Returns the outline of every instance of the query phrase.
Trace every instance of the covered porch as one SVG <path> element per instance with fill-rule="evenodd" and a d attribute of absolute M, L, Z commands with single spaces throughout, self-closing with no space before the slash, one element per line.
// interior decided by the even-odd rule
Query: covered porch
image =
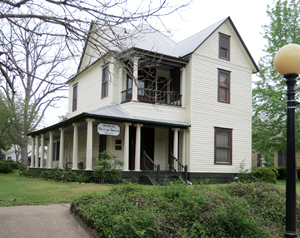
<path fill-rule="evenodd" d="M 160 171 L 179 170 L 178 162 L 183 165 L 188 164 L 187 157 L 189 125 L 183 122 L 168 121 L 134 117 L 116 105 L 111 105 L 90 112 L 84 113 L 44 129 L 30 133 L 32 140 L 32 158 L 30 168 L 43 168 L 50 169 L 55 168 L 88 171 L 92 171 L 97 168 L 97 159 L 102 151 L 107 150 L 116 155 L 118 159 L 122 160 L 124 164 L 121 169 L 124 175 L 130 175 L 131 172 L 138 173 L 156 171 L 159 164 Z M 40 161 L 44 160 L 42 151 L 46 144 L 48 148 L 48 154 L 45 167 Z M 146 166 L 144 162 L 145 159 L 144 153 L 146 153 Z M 169 160 L 171 154 L 175 159 Z"/>

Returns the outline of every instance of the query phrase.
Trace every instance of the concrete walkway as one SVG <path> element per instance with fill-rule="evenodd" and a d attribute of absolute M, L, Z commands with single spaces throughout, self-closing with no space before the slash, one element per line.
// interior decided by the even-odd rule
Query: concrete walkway
<path fill-rule="evenodd" d="M 70 238 L 89 238 L 93 236 L 83 229 L 70 213 L 70 204 L 53 204 L 55 205 L 43 206 L 26 206 L 4 207 L 0 207 L 0 238 Z"/>

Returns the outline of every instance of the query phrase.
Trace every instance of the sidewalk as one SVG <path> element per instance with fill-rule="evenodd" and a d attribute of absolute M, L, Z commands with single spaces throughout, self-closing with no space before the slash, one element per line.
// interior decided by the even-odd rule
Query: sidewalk
<path fill-rule="evenodd" d="M 55 205 L 43 206 L 26 206 L 4 207 L 0 207 L 0 238 L 70 238 L 88 238 L 92 237 L 85 229 L 84 230 L 70 213 L 70 204 L 53 204 Z"/>

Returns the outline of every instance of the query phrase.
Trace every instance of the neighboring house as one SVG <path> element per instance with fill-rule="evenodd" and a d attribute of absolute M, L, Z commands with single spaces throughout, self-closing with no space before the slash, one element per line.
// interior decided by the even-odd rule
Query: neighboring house
<path fill-rule="evenodd" d="M 17 157 L 14 146 L 13 146 L 7 151 L 2 151 L 2 153 L 4 156 L 4 160 L 8 160 L 10 159 L 14 161 L 18 160 L 17 159 Z"/>
<path fill-rule="evenodd" d="M 105 55 L 101 58 L 93 57 L 93 51 L 89 44 L 85 47 L 78 70 L 77 75 L 68 81 L 69 89 L 69 102 L 68 119 L 57 124 L 28 134 L 38 142 L 35 146 L 39 146 L 39 140 L 41 136 L 41 145 L 48 139 L 49 157 L 46 168 L 53 168 L 56 162 L 60 168 L 84 169 L 92 172 L 100 152 L 106 149 L 117 155 L 120 160 L 124 161 L 123 176 L 136 176 L 145 168 L 142 162 L 144 151 L 162 171 L 169 170 L 169 164 L 175 164 L 175 169 L 180 170 L 174 157 L 188 167 L 188 179 L 204 177 L 222 178 L 224 182 L 232 179 L 234 173 L 238 172 L 239 165 L 244 161 L 246 169 L 251 169 L 252 93 L 252 74 L 258 72 L 258 68 L 241 38 L 230 17 L 228 17 L 199 32 L 183 41 L 176 43 L 159 32 L 148 32 L 139 41 L 135 38 L 128 44 L 133 52 L 144 52 L 145 57 L 158 60 L 159 64 L 147 69 L 140 70 L 141 58 L 132 57 L 132 77 L 117 63 L 113 56 Z M 30 167 L 39 167 L 38 163 L 32 163 Z M 152 170 L 149 160 L 146 165 Z M 132 78 L 138 79 L 137 84 Z"/>
<path fill-rule="evenodd" d="M 274 154 L 274 166 L 277 167 L 286 166 L 287 160 L 287 154 L 285 150 L 285 152 L 281 151 L 275 151 Z M 300 152 L 296 152 L 296 162 L 297 168 L 300 168 Z"/>

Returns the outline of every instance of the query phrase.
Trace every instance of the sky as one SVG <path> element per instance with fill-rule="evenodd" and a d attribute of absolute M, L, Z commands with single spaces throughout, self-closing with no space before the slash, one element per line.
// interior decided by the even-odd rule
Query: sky
<path fill-rule="evenodd" d="M 257 65 L 259 60 L 264 54 L 263 49 L 266 43 L 261 34 L 263 31 L 262 25 L 270 24 L 266 13 L 267 5 L 272 5 L 273 0 L 254 0 L 250 1 L 240 0 L 194 0 L 194 3 L 187 9 L 179 14 L 175 13 L 172 15 L 164 18 L 164 23 L 167 27 L 172 29 L 173 35 L 173 39 L 178 42 L 185 39 L 222 19 L 230 16 L 232 20 Z M 64 100 L 59 104 L 59 108 L 53 109 L 49 109 L 46 113 L 44 123 L 40 126 L 44 127 L 49 126 L 58 122 L 58 116 L 65 115 L 68 109 L 68 100 Z M 179 3 L 181 0 L 170 0 L 171 4 L 173 1 Z M 253 80 L 257 80 L 257 76 L 253 75 Z"/>

